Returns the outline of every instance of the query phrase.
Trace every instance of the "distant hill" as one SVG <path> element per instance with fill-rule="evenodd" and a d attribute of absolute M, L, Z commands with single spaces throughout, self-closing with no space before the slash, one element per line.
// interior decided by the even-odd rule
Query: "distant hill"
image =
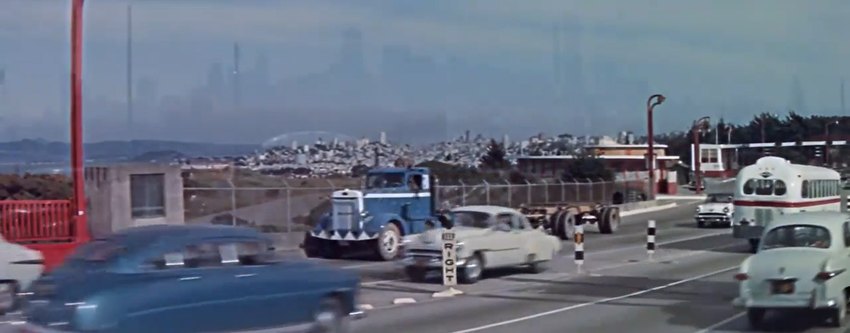
<path fill-rule="evenodd" d="M 234 144 L 220 144 L 153 140 L 136 140 L 132 141 L 105 141 L 85 144 L 84 149 L 86 159 L 91 160 L 103 161 L 150 160 L 152 156 L 159 158 L 166 156 L 181 157 L 215 157 L 236 156 L 248 154 L 262 148 L 258 145 Z M 69 143 L 32 139 L 0 143 L 0 164 L 11 165 L 22 165 L 40 163 L 56 163 L 69 161 L 70 147 Z"/>

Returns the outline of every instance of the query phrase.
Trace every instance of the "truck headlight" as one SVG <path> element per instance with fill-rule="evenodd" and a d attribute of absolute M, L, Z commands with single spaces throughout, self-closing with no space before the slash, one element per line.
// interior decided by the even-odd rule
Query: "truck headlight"
<path fill-rule="evenodd" d="M 726 206 L 723 210 L 723 212 L 728 214 L 730 211 L 731 210 L 727 207 Z"/>

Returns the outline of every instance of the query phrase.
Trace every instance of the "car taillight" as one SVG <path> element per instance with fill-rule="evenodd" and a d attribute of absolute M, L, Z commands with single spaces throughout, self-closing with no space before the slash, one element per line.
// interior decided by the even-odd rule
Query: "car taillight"
<path fill-rule="evenodd" d="M 734 279 L 738 281 L 743 281 L 748 279 L 749 278 L 748 274 L 744 273 L 738 273 L 734 275 Z"/>
<path fill-rule="evenodd" d="M 836 276 L 844 271 L 844 269 L 840 269 L 842 270 L 830 271 L 824 271 L 817 273 L 816 278 L 818 280 L 825 281 L 831 279 L 831 278 Z"/>

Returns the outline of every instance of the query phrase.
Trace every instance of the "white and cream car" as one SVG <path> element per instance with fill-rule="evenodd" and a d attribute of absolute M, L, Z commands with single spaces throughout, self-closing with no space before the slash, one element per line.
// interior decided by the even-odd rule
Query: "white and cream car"
<path fill-rule="evenodd" d="M 44 267 L 43 264 L 43 258 L 41 252 L 33 250 L 21 245 L 8 242 L 0 234 L 0 315 L 10 312 L 16 309 L 19 300 L 18 293 L 27 290 L 32 282 L 42 275 Z"/>
<path fill-rule="evenodd" d="M 707 195 L 706 201 L 698 206 L 695 213 L 695 220 L 699 228 L 703 228 L 707 226 L 721 225 L 726 226 L 731 226 L 732 217 L 734 212 L 733 197 L 734 193 L 712 193 Z"/>
<path fill-rule="evenodd" d="M 770 310 L 797 309 L 809 309 L 823 313 L 834 327 L 845 324 L 850 280 L 850 215 L 838 212 L 810 212 L 779 216 L 770 223 L 763 233 L 758 251 L 744 261 L 735 277 L 739 282 L 739 296 L 732 301 L 734 306 L 746 309 L 750 324 L 757 329 L 761 326 L 766 312 Z"/>
<path fill-rule="evenodd" d="M 453 224 L 457 245 L 457 262 L 458 280 L 462 283 L 473 283 L 479 280 L 484 270 L 498 267 L 527 266 L 534 272 L 546 271 L 550 260 L 561 250 L 561 244 L 559 239 L 546 233 L 542 230 L 533 228 L 526 217 L 515 209 L 497 206 L 466 206 L 452 209 L 449 216 Z M 415 235 L 405 237 L 403 246 L 405 255 L 402 263 L 409 278 L 414 281 L 423 281 L 429 272 L 440 273 L 442 266 L 441 238 L 442 229 L 435 226 L 431 230 Z"/>

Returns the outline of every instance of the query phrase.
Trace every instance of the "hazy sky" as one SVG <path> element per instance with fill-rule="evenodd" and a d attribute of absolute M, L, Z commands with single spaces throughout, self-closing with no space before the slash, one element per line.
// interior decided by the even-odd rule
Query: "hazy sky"
<path fill-rule="evenodd" d="M 206 82 L 210 64 L 221 63 L 227 73 L 231 70 L 233 42 L 239 42 L 244 68 L 251 68 L 260 53 L 268 57 L 271 89 L 264 93 L 268 101 L 238 111 L 220 106 L 218 113 L 206 115 L 185 111 L 179 102 L 149 109 L 138 121 L 136 136 L 201 141 L 259 142 L 278 133 L 300 130 L 333 130 L 357 136 L 378 132 L 376 117 L 384 119 L 414 113 L 444 124 L 434 132 L 436 137 L 457 135 L 466 127 L 495 136 L 505 132 L 515 137 L 531 135 L 534 131 L 612 134 L 620 129 L 644 133 L 643 109 L 646 96 L 659 91 L 670 99 L 656 111 L 659 130 L 679 130 L 703 114 L 743 121 L 762 111 L 783 112 L 793 107 L 805 114 L 840 114 L 840 81 L 850 75 L 850 47 L 845 32 L 850 30 L 850 1 L 760 0 L 667 1 L 603 0 L 573 1 L 555 0 L 416 0 L 358 1 L 288 0 L 137 0 L 133 2 L 134 78 L 155 80 L 158 96 L 191 99 Z M 65 140 L 68 58 L 69 0 L 3 0 L 0 4 L 0 68 L 5 68 L 5 85 L 0 86 L 0 139 L 31 137 Z M 85 84 L 87 139 L 125 139 L 126 130 L 126 0 L 86 0 Z M 416 79 L 428 72 L 389 80 L 382 59 L 384 46 L 400 45 L 433 63 L 444 76 Z M 341 82 L 333 69 L 343 52 L 343 31 L 357 28 L 362 34 L 362 50 L 369 79 Z M 556 25 L 563 24 L 561 51 L 566 62 L 567 102 L 558 102 L 554 60 L 553 32 Z M 333 119 L 339 114 L 352 119 L 351 130 Z M 331 97 L 316 91 L 331 85 L 340 91 Z M 398 71 L 414 70 L 413 61 L 403 63 Z M 389 129 L 397 137 L 405 137 L 406 130 Z M 339 89 L 362 86 L 371 87 L 368 91 Z M 350 113 L 363 114 L 361 124 Z M 306 78 L 323 76 L 314 84 Z M 792 87 L 796 75 L 800 89 Z M 462 68 L 446 65 L 463 62 Z"/>

